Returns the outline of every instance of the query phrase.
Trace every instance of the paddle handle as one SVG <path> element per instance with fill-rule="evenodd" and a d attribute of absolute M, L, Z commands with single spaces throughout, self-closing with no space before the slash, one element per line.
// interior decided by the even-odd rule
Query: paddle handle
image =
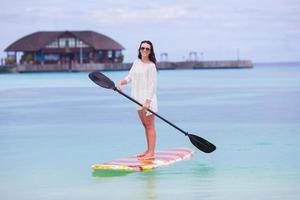
<path fill-rule="evenodd" d="M 164 118 L 150 109 L 148 108 L 147 110 L 156 116 L 170 125 L 181 132 L 186 136 L 190 135 L 188 134 L 190 133 L 186 132 L 180 128 Z M 144 106 L 142 104 L 131 97 L 119 90 L 115 87 L 114 90 L 116 91 L 120 94 L 124 96 L 135 103 L 142 107 Z"/>

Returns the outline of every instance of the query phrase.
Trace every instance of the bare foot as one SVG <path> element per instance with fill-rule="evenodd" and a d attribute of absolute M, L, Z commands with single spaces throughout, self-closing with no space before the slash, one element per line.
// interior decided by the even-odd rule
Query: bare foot
<path fill-rule="evenodd" d="M 144 157 L 148 152 L 148 150 L 142 153 L 137 155 L 137 157 Z"/>
<path fill-rule="evenodd" d="M 154 159 L 155 157 L 154 158 L 154 153 L 149 153 L 149 152 L 145 154 L 143 154 L 145 155 L 139 158 L 146 160 L 150 159 Z"/>

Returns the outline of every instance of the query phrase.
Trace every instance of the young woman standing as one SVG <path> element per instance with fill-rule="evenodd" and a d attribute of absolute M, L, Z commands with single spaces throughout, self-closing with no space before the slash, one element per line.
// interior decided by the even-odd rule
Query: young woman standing
<path fill-rule="evenodd" d="M 143 105 L 143 107 L 138 106 L 137 110 L 140 119 L 145 129 L 146 138 L 147 142 L 147 150 L 137 156 L 143 159 L 150 159 L 154 158 L 154 154 L 156 141 L 156 133 L 154 121 L 155 121 L 155 116 L 146 109 L 150 108 L 152 111 L 156 112 L 158 111 L 156 91 L 157 85 L 157 78 L 156 59 L 153 46 L 151 42 L 147 40 L 143 40 L 140 44 L 139 48 L 138 59 L 134 61 L 128 75 L 124 79 L 120 81 L 117 87 L 120 90 L 122 90 L 123 86 L 131 82 L 131 96 Z"/>

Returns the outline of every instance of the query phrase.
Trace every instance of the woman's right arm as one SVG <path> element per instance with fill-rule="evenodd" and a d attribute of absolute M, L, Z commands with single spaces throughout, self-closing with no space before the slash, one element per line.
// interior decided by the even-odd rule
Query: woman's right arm
<path fill-rule="evenodd" d="M 117 86 L 117 89 L 121 91 L 122 91 L 124 85 L 125 85 L 129 82 L 125 79 L 121 80 Z"/>
<path fill-rule="evenodd" d="M 134 67 L 135 62 L 134 62 L 127 76 L 122 80 L 121 80 L 117 86 L 117 89 L 122 90 L 124 85 L 125 85 L 131 82 L 132 78 L 132 74 Z"/>

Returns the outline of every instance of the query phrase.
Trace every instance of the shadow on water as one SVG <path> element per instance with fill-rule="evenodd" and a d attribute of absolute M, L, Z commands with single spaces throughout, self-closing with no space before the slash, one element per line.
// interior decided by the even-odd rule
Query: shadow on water
<path fill-rule="evenodd" d="M 159 197 L 157 193 L 157 174 L 159 177 L 159 173 L 155 170 L 147 171 L 142 171 L 138 172 L 134 171 L 111 170 L 95 170 L 91 173 L 93 177 L 101 178 L 105 177 L 107 178 L 118 177 L 122 177 L 131 174 L 136 174 L 136 176 L 141 181 L 137 181 L 138 185 L 137 184 L 137 188 L 139 188 L 138 192 L 135 191 L 137 197 L 141 197 L 139 199 L 155 200 Z"/>
<path fill-rule="evenodd" d="M 97 177 L 116 177 L 125 176 L 129 174 L 133 173 L 136 171 L 132 171 L 116 170 L 95 170 L 92 172 L 92 176 Z"/>
<path fill-rule="evenodd" d="M 216 169 L 214 167 L 204 164 L 201 164 L 193 166 L 193 170 L 195 174 L 195 175 L 200 176 L 204 178 L 210 178 L 214 177 L 216 173 Z"/>

